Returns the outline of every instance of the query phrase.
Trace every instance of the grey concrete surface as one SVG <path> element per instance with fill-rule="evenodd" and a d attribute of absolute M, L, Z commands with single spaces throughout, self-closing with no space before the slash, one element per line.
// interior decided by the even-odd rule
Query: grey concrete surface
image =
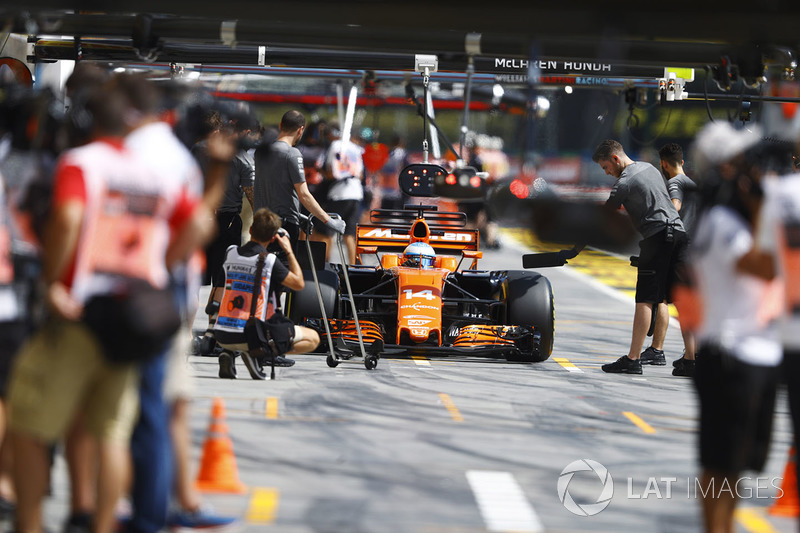
<path fill-rule="evenodd" d="M 223 398 L 239 476 L 249 488 L 247 495 L 203 495 L 218 511 L 242 517 L 242 532 L 390 532 L 407 533 L 497 531 L 486 510 L 482 511 L 467 478 L 467 472 L 505 472 L 513 476 L 539 522 L 523 521 L 518 530 L 558 532 L 579 531 L 681 532 L 701 530 L 700 504 L 697 496 L 696 401 L 691 379 L 672 377 L 669 362 L 682 354 L 680 331 L 672 323 L 666 341 L 667 367 L 645 367 L 642 377 L 603 374 L 599 366 L 627 352 L 634 302 L 565 267 L 542 271 L 552 282 L 556 303 L 555 351 L 549 360 L 532 365 L 474 358 L 414 359 L 381 359 L 376 370 L 368 372 L 359 361 L 328 369 L 323 356 L 301 355 L 293 368 L 278 369 L 275 381 L 252 381 L 239 361 L 239 380 L 218 380 L 215 358 L 188 357 L 197 390 L 191 417 L 195 468 L 200 462 L 213 398 Z M 765 484 L 781 484 L 791 432 L 784 395 L 780 395 L 770 459 L 760 479 L 742 483 L 760 494 L 740 501 L 744 513 L 736 530 L 751 531 L 755 519 L 764 519 L 773 531 L 795 531 L 796 521 L 766 515 L 778 490 Z M 613 478 L 613 494 L 607 507 L 591 517 L 572 514 L 559 499 L 558 481 L 567 464 L 586 458 L 602 464 Z M 68 489 L 61 458 L 56 464 L 53 495 L 47 503 L 48 526 L 57 532 L 66 511 Z M 580 470 L 567 485 L 570 497 L 579 505 L 595 504 L 604 486 L 595 473 Z M 484 252 L 483 269 L 521 268 L 521 248 L 506 240 L 501 250 Z M 503 494 L 493 504 L 494 512 L 507 517 L 519 512 Z M 625 413 L 633 413 L 645 425 L 637 426 Z M 199 316 L 195 327 L 204 328 L 204 317 Z"/>

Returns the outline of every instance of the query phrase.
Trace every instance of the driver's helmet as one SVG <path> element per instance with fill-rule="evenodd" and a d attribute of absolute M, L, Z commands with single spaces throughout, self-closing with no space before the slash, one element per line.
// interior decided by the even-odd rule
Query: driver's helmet
<path fill-rule="evenodd" d="M 413 242 L 407 246 L 403 253 L 402 264 L 404 266 L 424 268 L 433 268 L 435 261 L 435 251 L 429 244 L 422 242 Z"/>

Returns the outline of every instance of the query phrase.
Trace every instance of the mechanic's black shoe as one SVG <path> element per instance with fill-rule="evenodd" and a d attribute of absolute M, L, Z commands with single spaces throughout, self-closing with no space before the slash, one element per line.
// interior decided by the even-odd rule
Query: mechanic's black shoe
<path fill-rule="evenodd" d="M 658 350 L 650 346 L 643 351 L 640 356 L 640 360 L 641 364 L 648 364 L 662 366 L 666 365 L 666 359 L 663 350 Z"/>
<path fill-rule="evenodd" d="M 219 363 L 219 377 L 223 379 L 236 379 L 237 373 L 235 363 L 235 354 L 226 350 L 221 352 L 218 359 Z"/>
<path fill-rule="evenodd" d="M 248 351 L 240 352 L 243 361 L 249 372 L 252 379 L 257 380 L 262 380 L 266 379 L 267 375 L 264 370 L 264 367 L 261 360 L 257 357 L 252 356 Z"/>
<path fill-rule="evenodd" d="M 681 365 L 685 359 L 685 350 L 684 350 L 681 357 L 680 358 L 673 361 L 672 363 L 673 367 L 677 367 Z"/>
<path fill-rule="evenodd" d="M 693 377 L 695 374 L 695 361 L 682 358 L 677 361 L 681 361 L 681 365 L 676 365 L 672 372 L 672 376 L 678 376 Z"/>
<path fill-rule="evenodd" d="M 640 360 L 636 360 L 630 359 L 626 354 L 614 362 L 606 364 L 601 367 L 604 372 L 611 373 L 642 374 L 642 365 Z"/>

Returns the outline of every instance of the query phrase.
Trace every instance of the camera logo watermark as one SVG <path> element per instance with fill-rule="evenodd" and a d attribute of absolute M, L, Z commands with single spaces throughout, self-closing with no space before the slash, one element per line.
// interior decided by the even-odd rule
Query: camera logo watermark
<path fill-rule="evenodd" d="M 735 480 L 724 479 L 720 480 L 691 477 L 684 478 L 672 477 L 651 477 L 635 480 L 631 477 L 627 477 L 625 497 L 630 500 L 667 499 L 682 497 L 693 499 L 779 499 L 784 496 L 783 477 L 752 477 L 744 476 Z M 580 459 L 572 462 L 565 467 L 558 478 L 557 491 L 559 499 L 567 510 L 578 516 L 593 516 L 601 512 L 609 505 L 614 494 L 614 480 L 605 466 L 596 461 L 588 459 Z M 579 501 L 588 499 L 589 503 L 577 503 L 569 491 L 575 473 L 587 472 L 582 479 L 584 495 Z M 596 492 L 590 492 L 591 497 L 586 497 L 586 479 L 591 483 L 598 484 Z M 598 494 L 592 504 L 593 494 Z"/>
<path fill-rule="evenodd" d="M 557 490 L 559 499 L 568 511 L 579 516 L 593 516 L 604 510 L 609 504 L 613 496 L 614 486 L 612 477 L 606 468 L 598 462 L 589 459 L 575 460 L 565 467 L 560 474 L 557 484 Z M 571 496 L 569 490 L 569 485 L 575 473 L 585 471 L 594 472 L 602 485 L 595 503 L 578 504 Z"/>

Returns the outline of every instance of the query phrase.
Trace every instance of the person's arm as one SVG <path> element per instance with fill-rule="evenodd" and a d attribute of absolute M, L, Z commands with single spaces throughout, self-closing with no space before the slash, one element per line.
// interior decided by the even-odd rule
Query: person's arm
<path fill-rule="evenodd" d="M 327 223 L 330 217 L 327 213 L 318 203 L 307 187 L 307 184 L 304 180 L 303 182 L 294 184 L 300 203 L 313 215 L 319 219 L 322 223 Z"/>
<path fill-rule="evenodd" d="M 777 277 L 777 266 L 775 258 L 776 236 L 777 232 L 775 207 L 771 205 L 760 204 L 755 216 L 755 226 L 753 231 L 754 241 L 750 250 L 737 260 L 736 267 L 738 271 L 769 281 Z"/>
<path fill-rule="evenodd" d="M 46 296 L 48 307 L 58 315 L 65 318 L 73 320 L 79 319 L 82 312 L 82 306 L 71 297 L 69 289 L 61 280 L 71 260 L 74 256 L 79 238 L 85 209 L 83 202 L 71 201 L 56 207 L 51 214 L 45 229 L 43 245 L 43 263 L 44 277 L 47 287 L 47 292 Z"/>
<path fill-rule="evenodd" d="M 774 279 L 777 274 L 775 266 L 775 261 L 772 254 L 754 248 L 738 259 L 736 266 L 737 270 L 754 276 L 767 281 Z"/>
<path fill-rule="evenodd" d="M 623 206 L 625 199 L 626 188 L 620 185 L 620 181 L 617 181 L 612 188 L 609 197 L 604 205 L 610 209 L 616 210 Z"/>
<path fill-rule="evenodd" d="M 287 235 L 283 235 L 277 234 L 275 239 L 284 251 L 288 261 L 289 272 L 282 282 L 285 287 L 297 291 L 302 290 L 305 284 L 303 274 L 299 264 L 293 252 L 290 241 Z"/>
<path fill-rule="evenodd" d="M 203 201 L 213 214 L 224 196 L 227 183 L 227 178 L 231 162 L 236 152 L 233 136 L 216 130 L 207 137 L 206 154 L 206 162 L 204 166 L 205 176 L 205 186 L 203 196 Z"/>
<path fill-rule="evenodd" d="M 82 172 L 78 167 L 66 166 L 58 169 L 54 178 L 53 207 L 45 224 L 42 246 L 43 277 L 47 287 L 46 297 L 49 308 L 62 317 L 75 320 L 79 318 L 83 307 L 71 297 L 69 289 L 62 280 L 76 252 L 85 213 L 86 192 Z"/>
<path fill-rule="evenodd" d="M 238 163 L 241 163 L 240 176 L 240 186 L 247 199 L 250 204 L 251 210 L 253 207 L 253 194 L 255 179 L 255 167 L 252 161 L 244 154 L 237 159 L 239 159 Z"/>
<path fill-rule="evenodd" d="M 682 179 L 677 176 L 668 180 L 668 193 L 671 201 L 678 212 L 680 212 L 682 206 L 683 192 L 681 185 L 677 180 Z"/>

